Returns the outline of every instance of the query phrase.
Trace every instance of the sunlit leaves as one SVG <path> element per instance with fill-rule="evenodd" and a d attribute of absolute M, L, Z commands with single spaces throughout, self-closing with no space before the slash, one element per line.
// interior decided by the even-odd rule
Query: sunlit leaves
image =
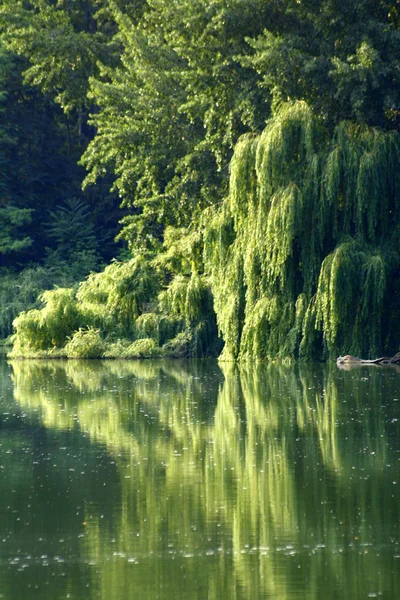
<path fill-rule="evenodd" d="M 245 138 L 239 142 L 232 163 L 230 195 L 205 232 L 206 263 L 211 279 L 219 328 L 225 343 L 224 356 L 245 359 L 292 357 L 322 358 L 340 353 L 373 355 L 384 351 L 392 316 L 384 314 L 385 301 L 394 294 L 393 277 L 399 261 L 399 195 L 400 139 L 398 134 L 342 122 L 331 139 L 305 103 L 283 106 L 258 139 Z"/>

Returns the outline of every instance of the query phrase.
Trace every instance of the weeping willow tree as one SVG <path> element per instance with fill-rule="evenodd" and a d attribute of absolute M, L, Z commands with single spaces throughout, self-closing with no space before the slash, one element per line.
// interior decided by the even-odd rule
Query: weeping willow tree
<path fill-rule="evenodd" d="M 114 261 L 99 273 L 93 273 L 79 285 L 78 290 L 70 289 L 56 289 L 45 292 L 41 295 L 42 308 L 21 313 L 14 321 L 15 332 L 12 356 L 42 356 L 55 353 L 62 356 L 88 358 L 100 357 L 105 350 L 104 339 L 113 340 L 120 338 L 134 339 L 135 335 L 135 322 L 143 310 L 143 305 L 152 298 L 157 290 L 157 280 L 156 275 L 143 256 L 139 255 L 126 262 Z"/>
<path fill-rule="evenodd" d="M 371 355 L 397 350 L 400 345 L 399 311 L 400 223 L 400 136 L 394 132 L 386 132 L 347 122 L 340 123 L 331 136 L 320 123 L 306 103 L 299 102 L 282 107 L 260 136 L 247 135 L 238 142 L 232 161 L 229 197 L 205 226 L 205 261 L 210 274 L 219 329 L 225 342 L 223 357 L 227 359 L 270 359 L 280 357 L 325 358 L 340 353 Z"/>
<path fill-rule="evenodd" d="M 64 345 L 71 332 L 78 329 L 81 324 L 81 316 L 76 305 L 73 290 L 65 288 L 57 288 L 50 291 L 43 292 L 40 299 L 44 305 L 42 309 L 34 309 L 22 312 L 14 321 L 14 326 L 18 334 L 15 337 L 13 351 L 15 355 L 39 353 L 44 350 L 53 350 Z"/>
<path fill-rule="evenodd" d="M 42 308 L 21 313 L 14 321 L 15 333 L 13 350 L 10 356 L 21 357 L 114 358 L 133 358 L 162 356 L 181 357 L 218 355 L 220 348 L 209 280 L 201 272 L 201 246 L 196 235 L 175 232 L 175 237 L 168 242 L 165 253 L 153 259 L 139 255 L 125 262 L 114 261 L 101 272 L 91 274 L 81 283 L 76 291 L 72 289 L 57 289 L 46 292 L 41 296 Z"/>

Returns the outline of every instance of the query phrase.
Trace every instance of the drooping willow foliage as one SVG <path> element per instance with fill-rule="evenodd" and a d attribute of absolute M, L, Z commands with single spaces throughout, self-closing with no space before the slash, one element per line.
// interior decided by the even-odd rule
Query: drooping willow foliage
<path fill-rule="evenodd" d="M 16 332 L 12 356 L 87 358 L 127 358 L 150 357 L 166 355 L 176 357 L 203 356 L 217 353 L 217 329 L 209 281 L 197 271 L 194 263 L 177 274 L 174 267 L 167 278 L 160 275 L 160 259 L 152 261 L 138 254 L 135 258 L 125 262 L 114 261 L 99 273 L 92 273 L 77 289 L 55 289 L 41 294 L 42 308 L 21 313 L 14 322 Z M 168 253 L 168 249 L 162 267 L 177 260 L 178 266 L 182 267 L 178 250 Z M 185 261 L 191 256 L 184 239 Z"/>
<path fill-rule="evenodd" d="M 100 273 L 94 273 L 81 283 L 77 291 L 70 289 L 56 289 L 45 292 L 41 297 L 43 308 L 21 313 L 14 322 L 16 333 L 12 355 L 20 356 L 44 355 L 49 351 L 53 354 L 70 357 L 92 358 L 101 356 L 105 348 L 104 342 L 105 338 L 113 341 L 119 338 L 135 338 L 135 321 L 142 313 L 144 304 L 153 297 L 157 289 L 156 275 L 142 256 L 138 256 L 126 262 L 113 262 Z"/>
<path fill-rule="evenodd" d="M 215 313 L 220 334 L 225 343 L 223 358 L 250 359 L 298 358 L 321 359 L 348 353 L 369 357 L 398 351 L 400 346 L 400 136 L 395 132 L 386 132 L 347 122 L 340 123 L 331 135 L 303 101 L 282 107 L 260 136 L 248 135 L 239 140 L 232 160 L 229 196 L 221 207 L 204 212 L 202 227 L 186 229 L 166 228 L 164 242 L 164 251 L 156 257 L 137 256 L 129 261 L 111 263 L 103 272 L 91 275 L 80 286 L 76 294 L 71 290 L 54 290 L 43 294 L 44 308 L 21 314 L 17 319 L 14 355 L 25 355 L 65 347 L 67 356 L 134 356 L 166 354 L 170 356 L 203 356 L 217 353 L 219 349 Z"/>
<path fill-rule="evenodd" d="M 22 313 L 13 321 L 17 332 L 15 339 L 13 351 L 16 355 L 36 353 L 41 351 L 63 346 L 67 341 L 69 335 L 81 326 L 81 318 L 75 300 L 73 290 L 65 288 L 56 288 L 56 289 L 44 292 L 40 298 L 44 305 L 42 309 L 34 309 Z"/>
<path fill-rule="evenodd" d="M 114 261 L 101 272 L 92 274 L 81 284 L 77 293 L 77 299 L 83 314 L 90 325 L 97 326 L 106 330 L 113 328 L 118 334 L 127 336 L 132 334 L 134 330 L 135 319 L 141 314 L 143 304 L 149 301 L 154 295 L 157 289 L 157 281 L 154 271 L 141 254 L 126 262 Z"/>
<path fill-rule="evenodd" d="M 230 194 L 205 228 L 205 260 L 211 279 L 219 329 L 225 342 L 223 357 L 237 359 L 268 359 L 282 357 L 325 358 L 342 352 L 367 356 L 398 350 L 400 346 L 399 306 L 400 248 L 400 136 L 394 132 L 385 132 L 345 122 L 340 123 L 331 137 L 304 102 L 284 105 L 260 136 L 244 136 L 237 145 L 231 165 Z"/>

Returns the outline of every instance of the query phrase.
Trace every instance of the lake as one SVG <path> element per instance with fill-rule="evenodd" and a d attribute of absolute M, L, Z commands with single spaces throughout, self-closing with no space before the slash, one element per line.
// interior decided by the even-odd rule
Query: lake
<path fill-rule="evenodd" d="M 395 368 L 360 367 L 345 371 L 333 365 L 263 365 L 252 368 L 206 361 L 0 361 L 0 598 L 8 600 L 132 600 L 240 600 L 269 599 L 280 600 L 400 598 L 400 371 Z"/>

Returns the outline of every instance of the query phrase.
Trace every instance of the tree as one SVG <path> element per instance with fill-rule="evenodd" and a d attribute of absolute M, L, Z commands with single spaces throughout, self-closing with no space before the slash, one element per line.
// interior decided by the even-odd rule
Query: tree
<path fill-rule="evenodd" d="M 117 175 L 115 185 L 130 213 L 124 221 L 122 234 L 133 246 L 158 247 L 165 225 L 184 226 L 197 221 L 203 208 L 221 202 L 227 190 L 229 162 L 237 140 L 245 131 L 261 132 L 272 111 L 288 100 L 304 99 L 331 129 L 343 118 L 389 128 L 396 124 L 398 100 L 398 22 L 395 4 L 366 0 L 344 4 L 328 2 L 317 3 L 313 0 L 265 3 L 259 0 L 176 1 L 149 0 L 140 19 L 135 24 L 124 11 L 109 3 L 119 30 L 117 37 L 123 48 L 120 67 L 102 69 L 100 78 L 93 77 L 91 85 L 91 99 L 100 108 L 91 118 L 98 132 L 82 159 L 90 172 L 86 182 L 90 183 L 109 170 Z"/>
<path fill-rule="evenodd" d="M 232 359 L 312 358 L 319 360 L 345 354 L 374 356 L 397 351 L 400 335 L 397 317 L 400 305 L 398 293 L 400 253 L 400 135 L 346 122 L 339 123 L 333 134 L 303 101 L 283 106 L 260 136 L 245 136 L 237 145 L 232 163 L 230 192 L 226 202 L 205 225 L 207 271 L 210 275 L 219 328 L 225 343 L 224 357 Z"/>
<path fill-rule="evenodd" d="M 3 205 L 29 209 L 32 218 L 30 228 L 33 246 L 30 251 L 30 260 L 42 260 L 47 246 L 54 250 L 56 239 L 47 232 L 46 225 L 55 206 L 64 205 L 77 197 L 85 205 L 96 225 L 96 233 L 103 257 L 109 260 L 116 253 L 113 239 L 117 232 L 117 223 L 122 213 L 118 207 L 118 198 L 109 192 L 110 180 L 100 181 L 96 189 L 83 194 L 81 188 L 85 170 L 76 164 L 93 133 L 86 121 L 90 104 L 87 98 L 88 76 L 97 69 L 97 61 L 104 57 L 112 61 L 118 54 L 111 42 L 113 34 L 112 25 L 103 10 L 101 32 L 97 26 L 96 16 L 104 3 L 90 0 L 58 2 L 35 0 L 28 2 L 0 0 L 0 33 L 3 55 L 7 57 L 8 67 L 3 69 L 4 98 L 2 103 L 8 135 L 13 145 L 3 156 L 7 183 L 7 201 L 3 193 Z M 14 209 L 13 216 L 15 222 L 16 214 Z"/>
<path fill-rule="evenodd" d="M 189 297 L 207 299 L 196 306 L 209 305 L 209 274 L 212 279 L 216 310 L 229 353 L 235 357 L 273 356 L 279 353 L 311 355 L 316 348 L 330 355 L 338 348 L 358 354 L 365 348 L 381 348 L 389 320 L 384 324 L 383 308 L 391 289 L 385 282 L 399 280 L 396 268 L 398 140 L 394 132 L 398 127 L 399 85 L 399 4 L 388 0 L 270 0 L 139 0 L 133 3 L 126 0 L 0 0 L 0 33 L 9 50 L 18 54 L 25 87 L 39 108 L 31 163 L 24 158 L 22 172 L 38 160 L 51 163 L 62 155 L 60 136 L 64 136 L 67 156 L 87 167 L 85 197 L 77 189 L 82 172 L 75 166 L 70 186 L 57 166 L 52 172 L 58 197 L 51 198 L 40 167 L 38 180 L 16 177 L 32 195 L 14 192 L 14 198 L 29 198 L 29 202 L 11 205 L 33 210 L 31 232 L 38 215 L 51 215 L 45 245 L 62 246 L 61 233 L 69 230 L 64 215 L 72 198 L 89 201 L 97 224 L 106 201 L 103 182 L 110 182 L 125 211 L 120 238 L 128 241 L 131 250 L 157 262 L 165 295 L 189 323 L 192 306 Z M 340 286 L 347 277 L 361 286 L 369 300 L 353 313 L 346 310 L 354 303 L 355 288 Z M 356 348 L 344 348 L 350 339 L 338 325 L 340 313 L 354 335 Z M 56 135 L 52 152 L 45 148 L 47 116 Z M 187 248 L 194 239 L 195 252 L 177 261 L 172 248 Z M 367 326 L 366 319 L 371 310 L 378 315 L 375 325 Z M 204 236 L 206 240 L 206 274 L 200 250 Z M 369 341 L 363 347 L 358 334 L 364 326 Z M 231 310 L 227 312 L 226 297 L 232 297 Z M 183 270 L 168 267 L 175 261 Z M 17 152 L 25 148 L 24 138 Z"/>
<path fill-rule="evenodd" d="M 2 125 L 0 127 L 0 165 L 2 176 L 0 183 L 0 255 L 15 255 L 32 245 L 32 238 L 21 230 L 31 222 L 31 209 L 19 206 L 15 197 L 12 192 L 12 173 L 10 167 L 17 142 L 13 129 L 7 119 L 7 105 L 9 98 L 9 92 L 7 88 L 7 80 L 14 65 L 11 58 L 1 45 L 0 48 L 0 113 Z"/>
<path fill-rule="evenodd" d="M 120 66 L 116 69 L 102 67 L 100 79 L 92 78 L 90 97 L 99 108 L 92 118 L 97 134 L 82 159 L 89 171 L 86 183 L 92 183 L 109 170 L 117 175 L 115 186 L 130 213 L 123 222 L 122 235 L 135 247 L 159 248 L 165 226 L 187 226 L 198 218 L 203 208 L 220 201 L 227 189 L 229 163 L 237 138 L 248 129 L 261 129 L 269 112 L 269 100 L 256 84 L 258 77 L 254 70 L 242 66 L 236 56 L 249 49 L 245 36 L 262 31 L 262 23 L 275 11 L 275 2 L 266 8 L 263 1 L 221 0 L 211 3 L 205 1 L 151 0 L 137 24 L 111 2 L 119 30 L 118 39 L 123 47 Z"/>
<path fill-rule="evenodd" d="M 342 119 L 352 120 L 390 129 L 399 125 L 399 95 L 400 87 L 398 61 L 400 42 L 398 2 L 367 0 L 350 0 L 345 2 L 326 0 L 322 2 L 289 0 L 286 4 L 284 24 L 277 30 L 268 26 L 260 36 L 252 36 L 250 43 L 255 53 L 242 56 L 242 64 L 253 67 L 261 77 L 261 86 L 272 94 L 275 106 L 287 101 L 306 100 L 317 114 L 321 115 L 332 129 Z"/>

